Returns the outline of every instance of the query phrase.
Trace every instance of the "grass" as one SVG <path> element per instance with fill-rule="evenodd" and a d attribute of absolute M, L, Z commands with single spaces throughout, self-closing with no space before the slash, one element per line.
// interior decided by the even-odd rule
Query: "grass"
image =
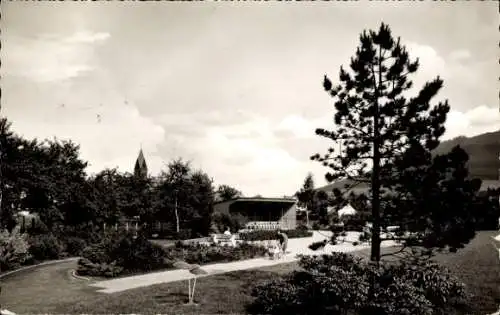
<path fill-rule="evenodd" d="M 85 285 L 85 282 L 79 281 L 68 276 L 68 264 L 41 268 L 36 272 L 7 279 L 2 294 L 3 307 L 19 313 L 90 313 L 107 314 L 111 313 L 172 314 L 215 314 L 244 313 L 246 304 L 252 300 L 250 294 L 252 286 L 260 282 L 268 280 L 290 272 L 298 267 L 296 263 L 290 263 L 252 270 L 234 272 L 201 278 L 197 281 L 195 297 L 198 306 L 182 306 L 187 300 L 187 282 L 166 283 L 113 294 L 100 294 Z M 497 254 L 489 240 L 496 232 L 480 232 L 474 240 L 464 249 L 455 254 L 440 254 L 435 258 L 437 262 L 447 267 L 465 282 L 474 297 L 472 301 L 474 310 L 473 314 L 488 314 L 496 311 L 500 297 L 500 265 Z M 365 257 L 369 255 L 368 249 L 356 253 Z"/>

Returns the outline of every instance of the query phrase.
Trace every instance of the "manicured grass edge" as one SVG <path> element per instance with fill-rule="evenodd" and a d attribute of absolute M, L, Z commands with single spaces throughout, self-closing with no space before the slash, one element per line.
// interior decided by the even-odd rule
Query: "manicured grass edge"
<path fill-rule="evenodd" d="M 69 257 L 71 258 L 67 258 L 59 260 L 55 260 L 47 261 L 40 263 L 32 265 L 26 266 L 21 267 L 17 269 L 7 271 L 3 273 L 0 273 L 0 279 L 4 278 L 15 273 L 23 271 L 32 269 L 37 267 L 54 264 L 68 262 L 72 261 L 76 261 L 81 258 L 79 257 Z"/>

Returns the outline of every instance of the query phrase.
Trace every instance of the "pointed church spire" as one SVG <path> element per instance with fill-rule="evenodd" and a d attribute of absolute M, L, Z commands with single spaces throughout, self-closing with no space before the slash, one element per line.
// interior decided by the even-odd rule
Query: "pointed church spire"
<path fill-rule="evenodd" d="M 137 177 L 144 178 L 148 177 L 147 176 L 148 171 L 146 162 L 142 149 L 142 145 L 141 143 L 141 148 L 137 159 L 135 164 L 134 171 L 134 175 Z"/>

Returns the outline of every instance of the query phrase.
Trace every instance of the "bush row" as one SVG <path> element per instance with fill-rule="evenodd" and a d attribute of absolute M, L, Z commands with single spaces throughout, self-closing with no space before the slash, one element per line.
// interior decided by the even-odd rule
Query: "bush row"
<path fill-rule="evenodd" d="M 114 277 L 127 274 L 173 268 L 173 263 L 178 260 L 182 260 L 192 264 L 205 264 L 217 262 L 227 262 L 264 256 L 267 252 L 265 248 L 247 244 L 243 244 L 237 247 L 226 247 L 195 245 L 183 245 L 180 241 L 173 247 L 165 248 L 159 245 L 151 243 L 143 234 L 136 237 L 131 234 L 115 234 L 106 236 L 100 243 L 86 247 L 82 254 L 83 259 L 79 259 L 77 273 L 81 275 L 108 277 Z"/>
<path fill-rule="evenodd" d="M 278 239 L 278 231 L 258 230 L 249 232 L 240 233 L 240 239 L 244 241 L 260 241 Z M 282 231 L 290 238 L 297 238 L 310 237 L 314 234 L 312 232 L 304 229 L 296 229 L 294 230 L 288 230 Z"/>
<path fill-rule="evenodd" d="M 6 271 L 15 269 L 25 265 L 35 264 L 42 261 L 59 259 L 71 256 L 78 256 L 83 248 L 88 244 L 83 239 L 76 237 L 71 237 L 59 238 L 51 233 L 30 235 L 26 233 L 21 233 L 20 228 L 16 228 L 10 232 L 6 230 L 0 231 L 0 271 Z"/>
<path fill-rule="evenodd" d="M 362 315 L 377 314 L 392 315 L 411 314 L 420 315 L 443 314 L 453 314 L 458 311 L 467 313 L 466 303 L 468 299 L 464 286 L 446 270 L 431 262 L 415 261 L 392 264 L 375 265 L 345 253 L 334 253 L 317 257 L 307 256 L 300 259 L 302 270 L 293 272 L 281 279 L 269 281 L 254 287 L 252 294 L 256 299 L 248 306 L 248 313 L 253 314 L 354 314 Z"/>

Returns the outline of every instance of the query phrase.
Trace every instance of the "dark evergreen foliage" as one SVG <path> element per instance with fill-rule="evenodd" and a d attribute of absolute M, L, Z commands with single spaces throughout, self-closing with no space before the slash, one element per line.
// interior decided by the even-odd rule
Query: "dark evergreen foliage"
<path fill-rule="evenodd" d="M 481 181 L 468 179 L 467 162 L 469 156 L 458 146 L 449 153 L 433 157 L 431 153 L 439 144 L 439 140 L 445 131 L 444 124 L 450 108 L 446 100 L 433 105 L 433 99 L 443 86 L 443 81 L 438 77 L 427 83 L 413 96 L 409 96 L 412 83 L 410 76 L 419 69 L 419 61 L 410 59 L 409 53 L 399 39 L 394 39 L 388 26 L 382 23 L 378 31 L 364 31 L 360 37 L 360 45 L 350 63 L 350 72 L 341 67 L 339 75 L 340 84 L 334 85 L 325 75 L 323 87 L 335 100 L 335 130 L 316 129 L 316 134 L 330 139 L 335 143 L 324 156 L 317 154 L 311 157 L 332 170 L 325 176 L 329 182 L 346 178 L 349 182 L 349 189 L 359 184 L 369 183 L 373 226 L 371 259 L 376 261 L 380 260 L 380 232 L 389 225 L 400 225 L 404 231 L 414 232 L 411 237 L 399 236 L 405 246 L 423 246 L 429 248 L 449 246 L 453 250 L 461 247 L 474 236 L 474 218 L 470 212 Z M 344 194 L 337 192 L 336 197 L 343 198 Z M 335 148 L 341 143 L 341 151 Z"/>

